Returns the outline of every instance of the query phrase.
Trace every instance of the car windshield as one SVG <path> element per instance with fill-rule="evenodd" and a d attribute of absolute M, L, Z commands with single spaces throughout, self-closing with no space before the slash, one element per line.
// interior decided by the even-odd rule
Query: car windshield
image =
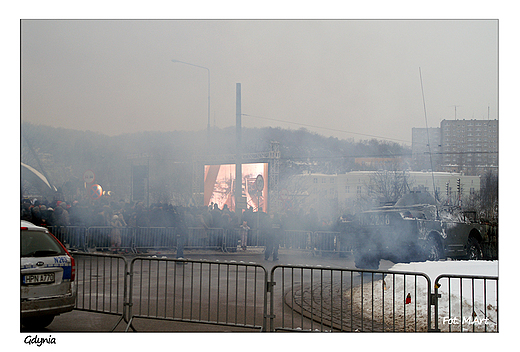
<path fill-rule="evenodd" d="M 65 254 L 65 252 L 61 245 L 49 234 L 42 231 L 37 231 L 21 230 L 21 240 L 20 253 L 21 257 L 40 257 L 61 255 Z"/>

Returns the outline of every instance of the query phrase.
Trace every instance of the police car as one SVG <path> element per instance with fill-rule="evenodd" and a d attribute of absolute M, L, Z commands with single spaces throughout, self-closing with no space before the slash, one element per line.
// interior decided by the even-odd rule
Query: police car
<path fill-rule="evenodd" d="M 21 254 L 21 323 L 28 328 L 44 328 L 52 322 L 55 316 L 73 310 L 76 300 L 75 273 L 75 262 L 73 257 L 66 249 L 46 228 L 40 227 L 26 221 L 21 221 Z"/>

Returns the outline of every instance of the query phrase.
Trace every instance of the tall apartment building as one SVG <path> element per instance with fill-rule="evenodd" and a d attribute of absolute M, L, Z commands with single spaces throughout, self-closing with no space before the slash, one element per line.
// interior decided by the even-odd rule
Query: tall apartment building
<path fill-rule="evenodd" d="M 498 120 L 443 120 L 441 123 L 441 143 L 442 147 L 441 170 L 449 172 L 461 172 L 467 175 L 479 175 L 489 171 L 498 171 Z"/>
<path fill-rule="evenodd" d="M 455 172 L 467 175 L 480 175 L 490 170 L 498 171 L 498 120 L 442 120 L 440 128 L 412 128 L 412 169 L 417 171 L 430 169 L 434 171 Z M 430 149 L 431 147 L 432 162 L 430 162 Z M 427 132 L 429 133 L 429 147 Z"/>

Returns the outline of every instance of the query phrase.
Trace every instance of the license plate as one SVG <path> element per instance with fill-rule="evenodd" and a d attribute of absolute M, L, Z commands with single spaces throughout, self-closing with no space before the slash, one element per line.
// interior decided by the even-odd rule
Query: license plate
<path fill-rule="evenodd" d="M 55 274 L 53 273 L 44 273 L 40 274 L 33 274 L 25 275 L 23 278 L 23 283 L 27 285 L 34 284 L 49 283 L 53 283 L 55 280 Z"/>

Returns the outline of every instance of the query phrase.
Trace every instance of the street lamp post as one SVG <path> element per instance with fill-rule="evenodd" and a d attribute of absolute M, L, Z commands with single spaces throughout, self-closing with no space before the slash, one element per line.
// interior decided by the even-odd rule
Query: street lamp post
<path fill-rule="evenodd" d="M 209 152 L 211 147 L 210 140 L 210 72 L 209 68 L 178 60 L 172 59 L 174 60 L 170 60 L 175 63 L 179 63 L 188 65 L 200 68 L 207 70 L 208 74 L 208 111 L 207 130 L 207 138 L 208 150 Z"/>

